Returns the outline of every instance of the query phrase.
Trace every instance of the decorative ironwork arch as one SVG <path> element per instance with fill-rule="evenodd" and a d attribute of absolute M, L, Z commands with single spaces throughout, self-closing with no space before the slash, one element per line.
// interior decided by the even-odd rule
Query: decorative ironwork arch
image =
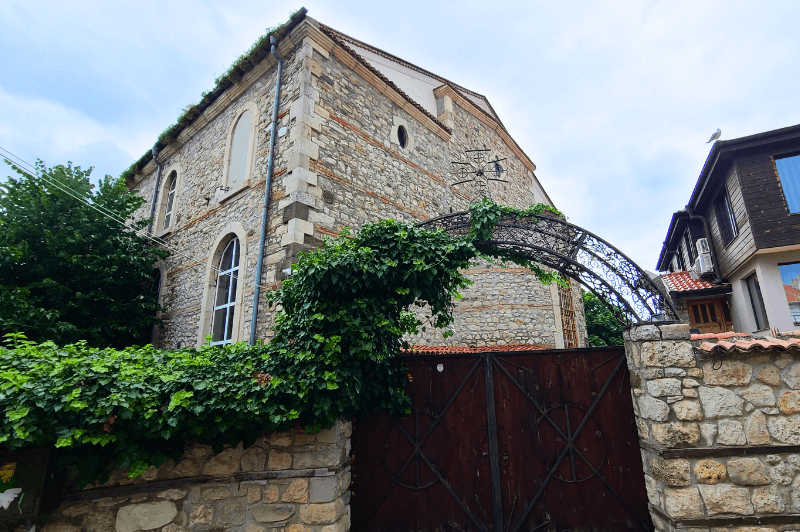
<path fill-rule="evenodd" d="M 516 252 L 578 281 L 607 305 L 618 320 L 627 326 L 637 323 L 660 322 L 680 322 L 678 314 L 671 300 L 653 281 L 647 273 L 620 251 L 601 238 L 582 228 L 550 214 L 540 214 L 527 217 L 507 216 L 500 219 L 494 229 L 491 240 L 475 242 L 477 247 L 485 251 L 497 248 Z M 466 211 L 433 218 L 418 225 L 433 229 L 442 229 L 453 235 L 468 235 L 470 228 L 470 213 Z"/>

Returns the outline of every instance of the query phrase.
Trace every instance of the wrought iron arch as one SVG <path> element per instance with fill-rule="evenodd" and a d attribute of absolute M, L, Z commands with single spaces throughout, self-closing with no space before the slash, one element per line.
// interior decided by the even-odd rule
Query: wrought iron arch
<path fill-rule="evenodd" d="M 607 305 L 618 320 L 627 327 L 636 323 L 660 322 L 680 322 L 678 314 L 671 300 L 653 281 L 647 273 L 620 251 L 601 238 L 582 228 L 550 214 L 540 214 L 527 217 L 507 216 L 500 219 L 494 229 L 491 240 L 475 242 L 477 247 L 485 251 L 497 248 L 516 252 L 578 281 Z M 432 229 L 442 229 L 453 235 L 468 235 L 470 228 L 470 213 L 466 211 L 433 218 L 418 225 Z"/>

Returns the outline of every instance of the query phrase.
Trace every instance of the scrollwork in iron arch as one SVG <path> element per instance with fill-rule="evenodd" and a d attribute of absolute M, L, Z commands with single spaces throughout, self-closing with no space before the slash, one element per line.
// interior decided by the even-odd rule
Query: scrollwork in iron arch
<path fill-rule="evenodd" d="M 511 215 L 501 218 L 495 226 L 490 240 L 475 242 L 478 248 L 486 252 L 494 250 L 510 251 L 549 267 L 579 282 L 604 302 L 620 322 L 627 326 L 637 323 L 660 322 L 680 322 L 677 312 L 669 297 L 659 289 L 647 273 L 620 251 L 601 238 L 586 230 L 555 216 L 544 213 L 525 217 Z M 465 211 L 446 215 L 423 222 L 420 226 L 432 229 L 441 229 L 455 236 L 468 236 L 470 229 L 470 213 Z"/>

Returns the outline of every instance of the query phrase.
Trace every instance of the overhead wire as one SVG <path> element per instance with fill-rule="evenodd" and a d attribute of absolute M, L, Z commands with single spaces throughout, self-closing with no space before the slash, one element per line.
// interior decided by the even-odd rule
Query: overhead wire
<path fill-rule="evenodd" d="M 84 203 L 102 215 L 114 221 L 150 241 L 165 249 L 174 255 L 193 261 L 197 259 L 181 251 L 170 245 L 161 238 L 147 233 L 146 228 L 139 229 L 135 229 L 130 226 L 129 222 L 107 209 L 92 202 L 87 198 L 71 188 L 48 176 L 41 173 L 32 165 L 1 146 L 0 151 L 5 152 L 9 157 L 3 156 L 13 164 L 19 167 L 26 173 L 32 173 L 66 194 L 74 199 Z M 223 270 L 211 264 L 211 269 L 219 275 Z M 268 291 L 271 287 L 266 285 L 258 284 L 263 289 Z M 238 279 L 238 275 L 232 275 L 225 273 L 234 279 Z"/>

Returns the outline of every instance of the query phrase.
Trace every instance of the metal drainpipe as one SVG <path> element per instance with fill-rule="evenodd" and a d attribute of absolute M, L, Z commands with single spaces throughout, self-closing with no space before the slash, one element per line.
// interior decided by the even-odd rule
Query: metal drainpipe
<path fill-rule="evenodd" d="M 162 167 L 158 160 L 159 151 L 156 145 L 152 148 L 153 156 L 153 160 L 157 167 L 156 180 L 151 204 L 150 217 L 150 222 L 147 228 L 147 232 L 148 236 L 152 235 L 154 222 L 155 222 L 156 202 L 160 185 L 162 171 Z"/>
<path fill-rule="evenodd" d="M 707 240 L 709 244 L 709 248 L 712 256 L 712 267 L 716 283 L 721 283 L 721 278 L 719 274 L 717 257 L 711 234 L 710 228 L 706 217 L 704 216 L 693 214 L 691 207 L 687 205 L 686 210 L 690 220 L 701 220 Z"/>
<path fill-rule="evenodd" d="M 269 145 L 265 191 L 262 215 L 261 232 L 255 278 L 255 286 L 250 331 L 250 345 L 254 345 L 256 341 L 256 326 L 258 314 L 258 306 L 260 294 L 260 287 L 263 269 L 263 261 L 268 219 L 268 210 L 270 197 L 271 181 L 274 163 L 274 150 L 277 134 L 277 123 L 279 108 L 283 59 L 277 54 L 277 39 L 270 35 L 271 54 L 277 59 L 277 68 L 274 103 L 272 117 L 272 128 Z"/>

